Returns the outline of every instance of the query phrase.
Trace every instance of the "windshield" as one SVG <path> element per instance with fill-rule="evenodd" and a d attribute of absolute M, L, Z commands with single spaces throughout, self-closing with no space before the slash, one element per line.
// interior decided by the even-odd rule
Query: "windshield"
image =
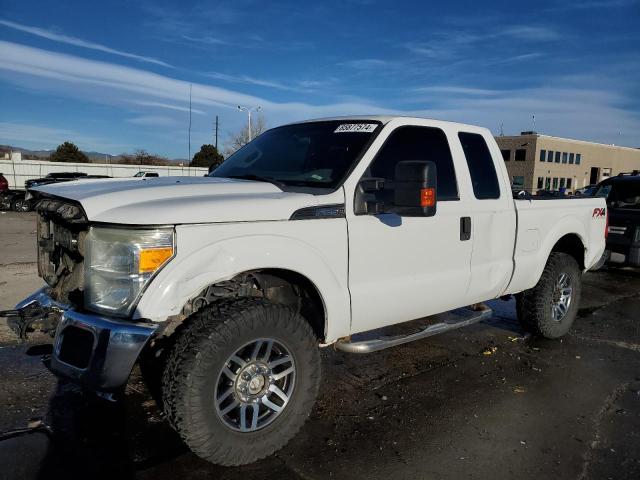
<path fill-rule="evenodd" d="M 597 196 L 606 198 L 609 205 L 619 208 L 632 208 L 636 209 L 640 208 L 640 181 L 618 181 L 620 182 L 610 183 L 600 187 L 596 195 Z"/>
<path fill-rule="evenodd" d="M 229 157 L 226 161 L 209 175 L 213 177 L 240 178 L 269 181 L 279 184 L 326 188 L 335 188 L 339 186 L 366 146 L 380 127 L 380 122 L 343 121 L 314 122 L 284 126 L 267 131 Z"/>

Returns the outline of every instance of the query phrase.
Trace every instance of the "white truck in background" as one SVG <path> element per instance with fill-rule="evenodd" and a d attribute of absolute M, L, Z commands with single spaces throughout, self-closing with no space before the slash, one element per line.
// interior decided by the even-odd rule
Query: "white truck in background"
<path fill-rule="evenodd" d="M 485 128 L 419 118 L 373 116 L 315 120 L 270 129 L 234 154 L 207 177 L 94 180 L 38 187 L 38 267 L 47 286 L 3 314 L 19 335 L 36 328 L 56 332 L 50 367 L 57 375 L 72 379 L 104 395 L 121 392 L 137 359 L 147 354 L 162 367 L 162 400 L 169 421 L 195 453 L 211 462 L 227 465 L 247 464 L 275 452 L 293 437 L 309 415 L 320 384 L 319 346 L 333 345 L 343 351 L 361 353 L 375 351 L 480 321 L 492 314 L 482 301 L 516 294 L 518 315 L 524 329 L 547 338 L 559 338 L 569 330 L 576 316 L 581 292 L 581 274 L 599 260 L 605 247 L 606 205 L 601 198 L 554 199 L 512 198 L 508 174 L 492 134 Z M 449 311 L 444 321 L 426 322 L 404 334 L 359 334 Z"/>

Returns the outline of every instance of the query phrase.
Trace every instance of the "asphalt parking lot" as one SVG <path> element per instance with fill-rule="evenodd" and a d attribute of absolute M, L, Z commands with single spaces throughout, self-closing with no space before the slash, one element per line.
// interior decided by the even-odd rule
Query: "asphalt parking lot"
<path fill-rule="evenodd" d="M 241 479 L 378 479 L 500 479 L 505 478 L 640 479 L 640 270 L 613 268 L 586 275 L 580 314 L 572 332 L 561 341 L 548 341 L 524 337 L 515 317 L 514 302 L 493 301 L 494 318 L 472 327 L 381 352 L 360 356 L 323 349 L 323 386 L 316 406 L 304 429 L 283 450 L 261 462 L 239 469 L 212 466 L 189 453 L 165 422 L 136 369 L 122 403 L 114 404 L 99 400 L 50 374 L 40 360 L 52 339 L 40 334 L 20 343 L 0 320 L 0 478 L 15 479 L 58 478 L 137 478 L 141 479 L 206 478 Z M 0 213 L 0 310 L 9 308 L 41 285 L 35 269 L 34 214 Z"/>

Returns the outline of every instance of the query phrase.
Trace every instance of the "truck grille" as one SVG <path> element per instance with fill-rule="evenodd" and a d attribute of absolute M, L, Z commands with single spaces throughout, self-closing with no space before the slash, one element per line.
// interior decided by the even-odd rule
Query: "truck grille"
<path fill-rule="evenodd" d="M 84 281 L 83 263 L 85 238 L 88 230 L 88 225 L 84 214 L 79 206 L 58 200 L 45 199 L 39 202 L 36 208 L 38 212 L 37 235 L 38 263 L 38 273 L 51 288 L 51 295 L 58 301 L 80 304 L 82 300 L 82 293 Z"/>

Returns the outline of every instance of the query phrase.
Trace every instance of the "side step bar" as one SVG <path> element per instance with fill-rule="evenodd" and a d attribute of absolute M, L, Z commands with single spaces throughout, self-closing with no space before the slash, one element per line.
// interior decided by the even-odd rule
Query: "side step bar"
<path fill-rule="evenodd" d="M 473 324 L 492 317 L 492 309 L 482 304 L 482 308 L 478 310 L 473 310 L 469 308 L 463 308 L 454 310 L 436 316 L 441 322 L 421 327 L 416 331 L 409 333 L 392 335 L 383 333 L 387 328 L 380 330 L 381 335 L 376 338 L 371 338 L 358 340 L 358 336 L 371 337 L 370 332 L 366 332 L 362 334 L 355 335 L 350 338 L 342 339 L 335 343 L 335 348 L 342 351 L 352 353 L 369 353 L 411 342 L 428 337 L 453 330 Z"/>

